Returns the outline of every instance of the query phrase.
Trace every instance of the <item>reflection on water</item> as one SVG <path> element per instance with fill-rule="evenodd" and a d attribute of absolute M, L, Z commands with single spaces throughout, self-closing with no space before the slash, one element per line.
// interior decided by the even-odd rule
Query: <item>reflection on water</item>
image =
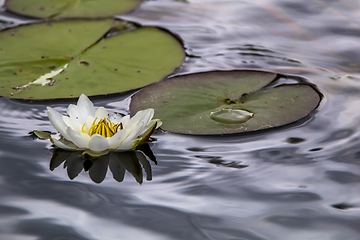
<path fill-rule="evenodd" d="M 316 114 L 306 121 L 283 128 L 265 132 L 219 137 L 199 137 L 162 133 L 155 134 L 157 141 L 150 144 L 154 154 L 145 158 L 140 151 L 121 158 L 117 155 L 94 160 L 87 160 L 75 154 L 54 151 L 49 142 L 28 138 L 27 133 L 32 130 L 55 131 L 47 119 L 45 108 L 48 104 L 64 114 L 68 104 L 75 101 L 29 103 L 0 98 L 0 239 L 26 240 L 30 239 L 147 240 L 205 240 L 225 240 L 229 239 L 266 240 L 281 239 L 292 240 L 307 239 L 358 240 L 360 235 L 360 173 L 360 72 L 359 68 L 360 30 L 360 2 L 356 0 L 311 1 L 273 0 L 243 1 L 228 0 L 146 1 L 138 10 L 123 17 L 147 25 L 159 25 L 173 31 L 183 38 L 189 56 L 180 73 L 204 70 L 253 68 L 291 74 L 305 78 L 317 85 L 324 96 Z M 130 98 L 114 97 L 94 99 L 94 104 L 127 114 Z M 1 12 L 0 20 L 19 23 L 24 20 Z M 146 176 L 150 181 L 138 184 Z M 0 21 L 0 28 L 9 25 Z M 156 154 L 157 166 L 153 161 Z"/>
<path fill-rule="evenodd" d="M 267 148 L 261 149 L 252 153 L 254 158 L 257 158 L 267 162 L 272 162 L 272 163 L 296 165 L 299 164 L 310 164 L 315 161 L 312 158 L 306 154 L 300 153 L 298 153 L 298 148 L 294 147 L 284 147 L 280 148 Z"/>
<path fill-rule="evenodd" d="M 65 169 L 66 167 L 68 176 L 72 180 L 77 177 L 82 170 L 88 171 L 92 181 L 96 183 L 101 183 L 105 178 L 108 168 L 109 168 L 113 175 L 113 177 L 116 181 L 121 182 L 124 180 L 125 172 L 127 171 L 131 173 L 137 182 L 141 184 L 143 181 L 143 167 L 146 174 L 146 180 L 151 182 L 152 176 L 151 167 L 143 152 L 139 151 L 115 152 L 111 152 L 106 155 L 95 158 L 85 158 L 80 151 L 72 152 L 57 149 L 53 151 L 53 155 L 50 162 L 50 170 L 52 171 L 63 163 Z"/>

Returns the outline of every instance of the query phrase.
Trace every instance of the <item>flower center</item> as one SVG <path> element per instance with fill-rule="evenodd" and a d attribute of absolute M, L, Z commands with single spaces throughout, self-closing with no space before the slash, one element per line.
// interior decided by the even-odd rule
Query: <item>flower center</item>
<path fill-rule="evenodd" d="M 118 124 L 116 124 L 112 122 L 107 118 L 102 119 L 97 123 L 95 123 L 97 119 L 98 118 L 96 118 L 93 123 L 88 132 L 87 133 L 90 137 L 91 136 L 95 134 L 101 135 L 107 138 L 112 137 L 115 133 L 116 135 L 117 131 L 122 129 L 122 123 Z M 86 133 L 86 130 L 84 129 L 85 125 L 85 123 L 82 128 L 82 132 L 85 133 Z"/>

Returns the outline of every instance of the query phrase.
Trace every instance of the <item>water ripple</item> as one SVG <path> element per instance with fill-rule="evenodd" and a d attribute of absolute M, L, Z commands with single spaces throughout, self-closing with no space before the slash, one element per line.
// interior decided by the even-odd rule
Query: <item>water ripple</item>
<path fill-rule="evenodd" d="M 158 163 L 150 162 L 153 181 L 144 181 L 141 186 L 127 172 L 120 183 L 113 179 L 113 174 L 108 170 L 100 184 L 93 183 L 88 172 L 76 171 L 77 177 L 70 181 L 67 171 L 59 167 L 50 171 L 50 161 L 53 149 L 49 142 L 31 139 L 26 134 L 33 129 L 55 131 L 48 120 L 45 108 L 48 104 L 64 114 L 68 105 L 76 100 L 60 102 L 23 102 L 0 98 L 0 216 L 0 239 L 54 239 L 52 238 L 113 240 L 118 239 L 175 240 L 190 239 L 254 239 L 358 239 L 360 198 L 357 190 L 360 185 L 359 165 L 360 123 L 360 88 L 359 55 L 360 43 L 359 2 L 351 0 L 333 1 L 312 0 L 304 3 L 287 0 L 229 1 L 211 0 L 185 0 L 146 1 L 139 9 L 121 17 L 147 25 L 158 25 L 174 32 L 182 38 L 189 56 L 181 72 L 191 72 L 204 70 L 244 68 L 269 70 L 291 74 L 305 78 L 316 85 L 324 95 L 321 105 L 310 119 L 284 127 L 256 133 L 217 137 L 200 137 L 161 133 L 153 136 L 158 140 L 150 144 Z M 128 96 L 93 99 L 97 107 L 103 105 L 114 111 L 127 113 L 130 100 Z M 9 21 L 11 15 L 1 12 L 0 20 Z M 16 24 L 27 20 L 13 19 Z"/>

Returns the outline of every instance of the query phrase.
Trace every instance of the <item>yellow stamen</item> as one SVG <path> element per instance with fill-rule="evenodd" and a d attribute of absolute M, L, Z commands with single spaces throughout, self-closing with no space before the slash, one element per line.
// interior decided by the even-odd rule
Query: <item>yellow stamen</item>
<path fill-rule="evenodd" d="M 86 124 L 87 123 L 84 123 L 81 130 L 82 130 L 83 133 L 86 133 L 86 130 L 84 128 Z"/>
<path fill-rule="evenodd" d="M 97 117 L 93 122 L 92 126 L 89 128 L 88 135 L 91 136 L 95 134 L 98 134 L 103 136 L 107 138 L 112 137 L 115 133 L 116 135 L 117 131 L 122 129 L 122 123 L 118 124 L 116 124 L 112 122 L 107 118 L 102 119 L 97 123 L 96 124 Z M 84 129 L 85 125 L 85 123 L 82 127 L 82 132 L 86 133 L 86 130 Z"/>

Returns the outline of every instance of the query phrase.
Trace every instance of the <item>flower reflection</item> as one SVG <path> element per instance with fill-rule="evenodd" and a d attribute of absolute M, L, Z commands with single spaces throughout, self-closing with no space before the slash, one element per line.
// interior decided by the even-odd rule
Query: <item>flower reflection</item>
<path fill-rule="evenodd" d="M 140 147 L 142 151 L 138 150 L 122 152 L 109 152 L 109 154 L 101 156 L 97 158 L 88 158 L 80 152 L 71 152 L 60 149 L 55 149 L 50 163 L 50 170 L 52 171 L 63 163 L 63 167 L 67 169 L 68 176 L 72 180 L 77 177 L 82 170 L 90 172 L 88 173 L 92 181 L 96 183 L 101 183 L 105 178 L 109 167 L 114 179 L 119 182 L 123 182 L 126 171 L 130 172 L 135 179 L 140 185 L 143 181 L 143 168 L 145 172 L 147 181 L 152 181 L 152 172 L 150 163 L 145 155 L 146 154 L 152 162 L 153 161 L 156 165 L 156 160 L 148 145 L 143 143 Z"/>

